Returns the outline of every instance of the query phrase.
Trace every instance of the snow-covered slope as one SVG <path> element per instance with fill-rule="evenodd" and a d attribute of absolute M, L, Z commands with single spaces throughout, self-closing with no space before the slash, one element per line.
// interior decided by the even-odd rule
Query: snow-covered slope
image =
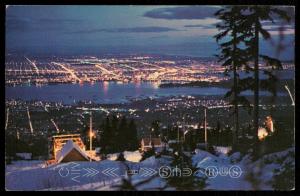
<path fill-rule="evenodd" d="M 290 169 L 295 171 L 295 148 L 291 148 L 284 151 L 274 153 L 263 156 L 262 158 L 248 165 L 248 169 L 253 172 L 247 177 L 251 177 L 249 178 L 254 181 L 254 183 L 255 189 L 266 190 L 272 190 L 274 189 L 273 184 L 274 186 L 274 178 L 277 173 L 280 173 L 287 169 Z M 291 179 L 293 177 L 291 176 L 285 176 L 285 179 L 281 177 L 280 181 L 283 181 L 287 179 Z M 288 187 L 284 187 L 284 190 L 288 190 Z"/>
<path fill-rule="evenodd" d="M 142 156 L 140 152 L 139 151 L 129 152 L 131 151 L 126 151 L 122 154 L 124 154 L 124 158 L 128 161 L 135 162 L 139 162 L 142 158 Z"/>
<path fill-rule="evenodd" d="M 232 164 L 231 157 L 226 156 L 222 154 L 218 156 L 213 155 L 205 151 L 197 150 L 195 154 L 192 159 L 194 164 L 198 169 L 197 176 L 202 177 L 208 177 L 206 183 L 209 185 L 204 189 L 211 190 L 251 190 L 251 184 L 244 179 L 245 171 L 245 166 L 242 164 Z M 239 177 L 233 177 L 229 174 L 230 170 L 233 166 L 241 169 L 242 173 Z M 208 173 L 212 171 L 215 173 Z"/>
<path fill-rule="evenodd" d="M 163 165 L 168 166 L 173 159 L 168 156 L 161 156 L 161 158 L 156 158 L 153 156 L 141 162 L 135 162 L 125 161 L 124 163 L 119 161 L 106 160 L 91 162 L 77 162 L 63 163 L 46 167 L 46 165 L 39 161 L 18 161 L 6 166 L 5 183 L 6 190 L 118 190 L 117 185 L 121 185 L 122 178 L 126 177 L 126 173 L 127 169 L 134 170 L 142 170 L 146 168 L 150 171 L 157 171 Z M 279 171 L 283 171 L 288 167 L 293 166 L 295 159 L 294 148 L 290 148 L 285 151 L 269 154 L 254 162 L 252 162 L 249 155 L 242 156 L 240 153 L 235 153 L 230 156 L 222 154 L 215 156 L 205 151 L 199 150 L 191 157 L 193 165 L 198 168 L 196 175 L 200 177 L 207 176 L 205 190 L 266 190 L 273 189 L 275 170 Z M 136 187 L 137 190 L 156 190 L 165 186 L 167 182 L 156 173 L 156 176 L 151 180 Z M 149 176 L 142 175 L 139 173 L 131 176 L 131 181 L 133 185 L 137 185 L 142 181 L 149 179 Z M 205 171 L 209 165 L 218 168 L 219 172 L 215 177 L 208 177 Z M 231 177 L 225 168 L 229 169 L 233 167 L 239 167 L 242 172 L 240 176 Z M 136 161 L 139 156 L 136 152 L 124 152 L 125 159 Z M 174 187 L 169 187 L 165 190 L 174 190 Z M 238 170 L 232 170 L 234 175 Z"/>
<path fill-rule="evenodd" d="M 241 153 L 237 152 L 229 156 L 222 154 L 215 156 L 205 151 L 197 150 L 195 154 L 192 159 L 195 166 L 199 169 L 197 175 L 202 177 L 207 175 L 209 171 L 208 167 L 214 171 L 218 170 L 217 174 L 208 175 L 207 182 L 208 186 L 204 189 L 213 190 L 273 190 L 273 183 L 274 179 L 275 171 L 280 171 L 284 169 L 288 163 L 292 166 L 295 162 L 294 147 L 283 151 L 266 155 L 254 162 L 251 162 L 251 159 L 249 155 L 245 155 L 244 157 L 241 157 Z M 241 171 L 241 175 L 235 175 L 237 171 Z M 229 170 L 234 167 L 236 169 Z"/>
<path fill-rule="evenodd" d="M 125 161 L 125 164 L 121 162 L 117 161 L 105 160 L 97 162 L 78 162 L 62 163 L 46 167 L 40 161 L 38 165 L 35 161 L 19 161 L 7 166 L 6 169 L 6 190 L 42 190 L 46 189 L 57 190 L 78 190 L 82 189 L 87 190 L 108 189 L 109 190 L 126 176 L 127 166 L 128 166 L 130 170 L 137 170 L 143 168 L 151 168 L 155 169 L 165 162 L 165 161 L 151 157 L 139 163 Z M 147 176 L 141 176 L 139 173 L 131 177 L 136 182 L 147 179 Z M 151 186 L 160 185 L 162 184 L 156 180 L 156 184 L 152 184 Z M 107 170 L 110 169 L 110 172 Z"/>

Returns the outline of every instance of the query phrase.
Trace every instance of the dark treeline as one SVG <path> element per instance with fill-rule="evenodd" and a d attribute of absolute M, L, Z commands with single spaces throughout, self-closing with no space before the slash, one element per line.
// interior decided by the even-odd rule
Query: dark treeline
<path fill-rule="evenodd" d="M 22 139 L 17 139 L 17 137 L 13 135 L 10 135 L 6 134 L 5 139 L 5 150 L 6 156 L 18 158 L 14 156 L 16 156 L 16 153 L 32 153 L 33 158 L 39 156 L 41 156 L 46 157 L 48 154 L 48 142 L 46 138 L 33 138 L 33 137 L 28 141 L 26 141 Z"/>
<path fill-rule="evenodd" d="M 119 118 L 114 115 L 112 116 L 108 116 L 104 119 L 102 121 L 100 125 L 98 134 L 97 133 L 96 138 L 93 143 L 96 147 L 101 147 L 101 153 L 111 153 L 127 151 L 131 151 L 138 150 L 139 145 L 137 135 L 137 130 L 135 122 L 133 119 L 128 120 L 125 116 Z M 88 137 L 87 139 L 89 128 L 84 130 L 83 138 L 88 147 L 89 142 Z"/>

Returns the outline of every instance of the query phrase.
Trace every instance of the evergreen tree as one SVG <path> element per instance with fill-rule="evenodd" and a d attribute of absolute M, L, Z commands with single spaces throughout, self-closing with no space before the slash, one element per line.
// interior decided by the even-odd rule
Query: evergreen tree
<path fill-rule="evenodd" d="M 250 40 L 245 44 L 251 48 L 251 52 L 250 54 L 254 62 L 254 69 L 250 70 L 254 72 L 254 78 L 249 78 L 248 83 L 251 83 L 250 89 L 254 91 L 254 128 L 255 134 L 258 129 L 259 109 L 259 89 L 263 88 L 273 93 L 273 95 L 276 95 L 276 86 L 275 86 L 277 79 L 272 72 L 264 69 L 263 72 L 269 79 L 260 81 L 259 72 L 259 61 L 260 59 L 266 62 L 265 67 L 273 69 L 283 69 L 280 60 L 266 55 L 261 54 L 259 48 L 260 38 L 260 34 L 263 39 L 267 40 L 271 39 L 271 35 L 267 30 L 263 28 L 262 21 L 270 21 L 274 23 L 274 19 L 275 15 L 280 19 L 290 22 L 290 17 L 286 11 L 277 8 L 272 6 L 258 6 L 256 5 L 252 6 L 243 6 L 243 12 L 246 17 L 245 21 L 242 28 L 246 30 L 251 33 Z"/>
<path fill-rule="evenodd" d="M 206 183 L 206 181 L 205 183 L 206 178 L 201 178 L 196 176 L 197 170 L 192 164 L 192 163 L 191 159 L 187 156 L 180 150 L 179 150 L 177 155 L 176 152 L 173 156 L 173 160 L 170 166 L 172 168 L 172 172 L 170 176 L 167 180 L 169 186 L 176 188 L 176 190 L 180 191 L 195 190 L 201 190 L 205 187 Z M 187 168 L 191 170 L 187 173 Z"/>
<path fill-rule="evenodd" d="M 137 135 L 137 129 L 134 120 L 131 120 L 128 124 L 125 116 L 120 119 L 115 116 L 111 116 L 111 120 L 108 115 L 105 120 L 102 123 L 100 127 L 101 133 L 102 131 L 100 138 L 100 145 L 105 153 L 109 153 L 120 152 L 127 150 L 137 150 L 139 146 Z"/>
<path fill-rule="evenodd" d="M 114 115 L 113 114 L 111 121 L 111 129 L 110 142 L 111 152 L 119 152 L 120 146 L 119 129 L 118 123 L 119 125 L 119 119 Z"/>
<path fill-rule="evenodd" d="M 233 135 L 233 141 L 236 145 L 238 136 L 239 124 L 239 117 L 238 104 L 240 103 L 244 105 L 250 105 L 248 101 L 244 96 L 240 96 L 241 91 L 243 90 L 239 85 L 239 76 L 238 71 L 243 67 L 248 67 L 249 57 L 248 59 L 249 47 L 244 46 L 244 42 L 248 35 L 248 33 L 241 27 L 246 19 L 242 12 L 242 6 L 229 6 L 221 9 L 215 14 L 222 22 L 217 24 L 217 28 L 222 31 L 215 36 L 216 40 L 219 44 L 221 49 L 221 54 L 216 56 L 218 56 L 219 60 L 223 62 L 222 66 L 226 67 L 225 71 L 225 75 L 229 76 L 228 72 L 233 72 L 233 85 L 230 91 L 226 93 L 225 97 L 231 97 L 231 103 L 234 107 L 234 122 L 235 132 Z"/>
<path fill-rule="evenodd" d="M 105 120 L 103 121 L 102 126 L 102 136 L 100 137 L 101 145 L 102 148 L 104 153 L 108 153 L 113 151 L 112 146 L 114 142 L 113 141 L 114 136 L 112 130 L 110 123 L 109 117 L 107 116 Z"/>
<path fill-rule="evenodd" d="M 129 142 L 129 146 L 128 150 L 137 150 L 139 146 L 139 144 L 137 134 L 137 130 L 136 125 L 133 119 L 131 119 L 128 126 L 128 130 Z"/>
<path fill-rule="evenodd" d="M 117 146 L 115 147 L 119 150 L 117 151 L 124 151 L 128 149 L 130 140 L 130 137 L 128 133 L 128 129 L 127 120 L 125 116 L 123 116 L 120 121 L 117 132 L 116 141 L 117 141 L 116 144 Z"/>

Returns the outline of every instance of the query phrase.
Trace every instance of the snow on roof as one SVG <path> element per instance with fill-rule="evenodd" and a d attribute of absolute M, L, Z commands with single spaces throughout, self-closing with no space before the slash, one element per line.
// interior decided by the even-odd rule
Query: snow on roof
<path fill-rule="evenodd" d="M 59 163 L 74 149 L 87 160 L 89 160 L 89 158 L 87 154 L 75 143 L 71 140 L 68 140 L 67 142 L 57 154 L 57 162 Z"/>

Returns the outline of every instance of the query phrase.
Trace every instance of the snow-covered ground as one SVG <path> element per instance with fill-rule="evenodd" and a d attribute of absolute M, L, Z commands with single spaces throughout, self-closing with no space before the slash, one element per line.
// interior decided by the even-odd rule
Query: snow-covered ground
<path fill-rule="evenodd" d="M 231 145 L 230 147 L 220 146 L 213 146 L 214 150 L 216 153 L 217 154 L 228 154 L 232 149 Z"/>
<path fill-rule="evenodd" d="M 247 157 L 243 157 L 246 159 L 239 162 L 235 161 L 241 157 L 234 153 L 232 157 L 221 153 L 217 156 L 211 154 L 205 151 L 197 150 L 195 154 L 192 159 L 194 164 L 198 170 L 197 175 L 203 177 L 208 176 L 206 183 L 208 184 L 204 189 L 211 190 L 252 190 L 251 183 L 245 179 L 247 172 L 245 165 Z M 236 173 L 233 172 L 236 171 Z"/>
<path fill-rule="evenodd" d="M 237 152 L 229 156 L 221 153 L 217 156 L 211 154 L 205 151 L 200 150 L 196 150 L 196 154 L 192 158 L 194 164 L 198 169 L 197 175 L 202 177 L 211 174 L 207 179 L 207 185 L 205 189 L 210 190 L 273 190 L 272 183 L 274 175 L 276 170 L 283 170 L 285 165 L 288 163 L 292 163 L 292 166 L 295 162 L 294 148 L 290 148 L 286 150 L 266 155 L 254 162 L 251 162 L 250 156 L 248 155 L 241 157 L 241 153 Z M 209 173 L 209 171 L 218 171 L 214 173 Z M 212 170 L 206 169 L 208 168 Z"/>
<path fill-rule="evenodd" d="M 114 153 L 112 154 L 107 154 L 107 159 L 110 160 L 114 161 L 117 160 L 118 156 L 119 158 L 120 153 Z"/>
<path fill-rule="evenodd" d="M 131 176 L 131 183 L 136 186 L 137 190 L 156 190 L 165 186 L 167 182 L 158 175 L 158 171 L 161 166 L 169 166 L 172 160 L 170 156 L 162 156 L 159 158 L 151 157 L 139 163 L 141 157 L 140 152 L 124 152 L 124 157 L 127 161 L 123 162 L 115 161 L 116 154 L 111 156 L 111 159 L 91 162 L 77 162 L 63 163 L 46 167 L 43 161 L 18 161 L 6 166 L 5 182 L 7 190 L 118 190 L 123 178 L 127 178 L 126 171 L 140 171 L 144 170 L 144 173 L 136 173 Z M 218 155 L 213 155 L 205 151 L 197 149 L 192 157 L 192 162 L 194 166 L 198 168 L 196 175 L 201 177 L 206 176 L 206 180 L 207 186 L 203 189 L 208 190 L 268 190 L 272 189 L 272 182 L 274 175 L 274 170 L 283 170 L 286 163 L 294 163 L 295 159 L 294 149 L 291 148 L 284 151 L 266 155 L 253 163 L 248 155 L 243 156 L 237 152 L 229 156 L 222 149 Z M 145 174 L 153 174 L 154 177 L 145 184 L 140 184 L 140 182 L 149 179 L 149 175 Z M 219 169 L 217 173 L 208 173 L 207 168 Z M 165 190 L 174 190 L 174 187 L 169 187 Z M 239 176 L 239 169 L 240 168 L 241 173 Z"/>
<path fill-rule="evenodd" d="M 142 160 L 142 155 L 139 151 L 129 152 L 131 151 L 126 151 L 122 154 L 124 154 L 124 158 L 128 161 L 135 162 L 140 162 L 141 158 Z"/>
<path fill-rule="evenodd" d="M 127 165 L 130 170 L 139 170 L 143 168 L 152 169 L 152 171 L 161 166 L 168 163 L 168 159 L 166 158 L 155 159 L 155 157 L 151 157 L 139 163 L 126 161 L 125 164 L 119 161 L 106 160 L 90 162 L 77 162 L 63 163 L 46 167 L 44 163 L 40 161 L 16 161 L 9 165 L 6 165 L 6 176 L 5 180 L 7 190 L 83 190 L 115 190 L 114 186 L 120 184 L 122 178 L 126 177 Z M 164 185 L 159 177 L 155 179 L 151 180 L 145 188 L 157 188 Z M 132 178 L 134 184 L 149 178 L 149 176 L 142 176 L 139 174 L 134 174 Z M 136 157 L 136 153 L 132 153 L 127 152 L 126 155 L 130 158 Z M 137 187 L 143 190 L 143 187 Z"/>

